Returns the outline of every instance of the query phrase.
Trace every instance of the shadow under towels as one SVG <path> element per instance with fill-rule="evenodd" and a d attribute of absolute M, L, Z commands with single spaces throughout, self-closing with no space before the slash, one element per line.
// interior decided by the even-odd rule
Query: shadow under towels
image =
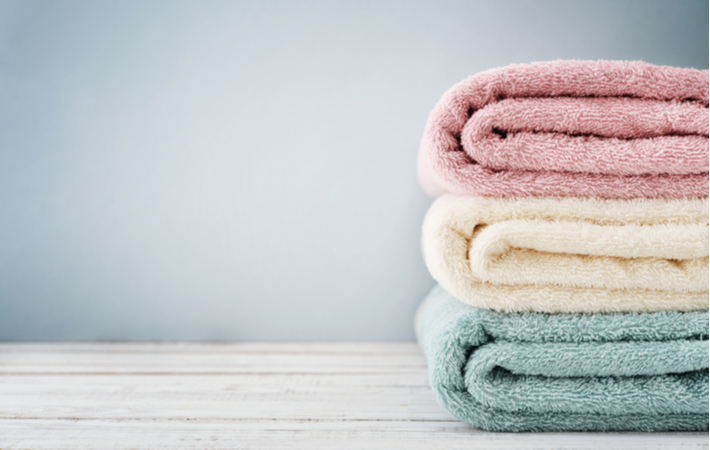
<path fill-rule="evenodd" d="M 671 198 L 708 196 L 708 71 L 656 66 L 641 62 L 609 61 L 555 61 L 493 69 L 470 77 L 451 88 L 436 105 L 428 120 L 419 153 L 419 175 L 422 186 L 431 194 L 437 196 L 445 192 L 489 196 L 525 196 L 529 195 L 590 196 L 609 198 L 662 197 Z"/>
<path fill-rule="evenodd" d="M 708 311 L 681 312 L 581 314 L 501 313 L 480 309 L 461 303 L 437 286 L 419 308 L 416 327 L 417 337 L 428 361 L 430 382 L 440 404 L 454 416 L 474 426 L 493 431 L 695 431 L 708 429 Z"/>
<path fill-rule="evenodd" d="M 426 215 L 423 226 L 422 243 L 425 262 L 434 279 L 459 300 L 477 307 L 508 312 L 531 311 L 554 313 L 636 312 L 706 310 L 708 302 L 708 199 L 633 199 L 623 200 L 569 197 L 539 197 L 493 198 L 447 194 L 436 200 Z"/>

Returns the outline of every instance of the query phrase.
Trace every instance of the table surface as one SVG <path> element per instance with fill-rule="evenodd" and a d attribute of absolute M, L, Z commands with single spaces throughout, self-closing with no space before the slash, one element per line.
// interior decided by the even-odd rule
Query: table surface
<path fill-rule="evenodd" d="M 438 406 L 428 383 L 425 360 L 416 343 L 0 343 L 0 449 L 85 449 L 121 448 L 160 449 L 205 448 L 243 449 L 252 448 L 359 448 L 416 449 L 420 448 L 463 449 L 563 449 L 578 448 L 631 449 L 708 448 L 708 433 L 491 433 L 467 427 Z"/>

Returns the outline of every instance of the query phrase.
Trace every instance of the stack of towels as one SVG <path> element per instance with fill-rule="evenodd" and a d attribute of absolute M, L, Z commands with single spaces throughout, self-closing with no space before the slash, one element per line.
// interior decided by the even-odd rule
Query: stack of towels
<path fill-rule="evenodd" d="M 419 156 L 420 183 L 437 198 L 424 220 L 422 244 L 427 267 L 438 284 L 421 305 L 416 318 L 417 336 L 427 358 L 431 385 L 441 405 L 459 419 L 482 429 L 505 431 L 551 431 L 594 430 L 681 431 L 708 430 L 708 72 L 629 62 L 560 61 L 495 69 L 471 77 L 448 90 L 429 117 Z"/>

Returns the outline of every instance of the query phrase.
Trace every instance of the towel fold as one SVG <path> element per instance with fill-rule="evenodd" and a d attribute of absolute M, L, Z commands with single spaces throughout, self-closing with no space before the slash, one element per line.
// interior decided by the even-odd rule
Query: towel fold
<path fill-rule="evenodd" d="M 423 253 L 430 273 L 445 289 L 462 301 L 478 307 L 507 312 L 530 311 L 554 313 L 632 311 L 703 310 L 708 308 L 708 199 L 610 199 L 567 197 L 527 197 L 507 198 L 479 197 L 447 194 L 436 200 L 425 217 L 422 236 Z"/>
<path fill-rule="evenodd" d="M 437 285 L 417 312 L 417 337 L 428 361 L 430 382 L 440 404 L 454 416 L 476 427 L 497 431 L 688 431 L 708 429 L 708 311 L 679 312 L 587 314 L 497 313 L 462 304 Z"/>
<path fill-rule="evenodd" d="M 516 65 L 488 71 L 471 77 L 450 89 L 436 106 L 428 121 L 419 154 L 419 171 L 421 184 L 432 196 L 448 192 L 486 196 L 529 195 L 597 196 L 607 198 L 660 197 L 672 198 L 708 196 L 708 72 L 651 65 L 639 62 L 579 61 L 557 61 L 527 65 Z"/>

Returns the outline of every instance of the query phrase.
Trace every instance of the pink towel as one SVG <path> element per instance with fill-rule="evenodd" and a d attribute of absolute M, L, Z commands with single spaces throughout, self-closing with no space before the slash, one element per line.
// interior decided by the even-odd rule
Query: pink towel
<path fill-rule="evenodd" d="M 706 197 L 708 193 L 708 71 L 654 66 L 643 62 L 577 61 L 556 61 L 493 69 L 471 77 L 450 89 L 438 103 L 429 118 L 419 154 L 419 173 L 422 186 L 433 196 L 446 192 L 490 196 L 529 195 L 595 196 L 609 198 L 656 197 Z"/>

